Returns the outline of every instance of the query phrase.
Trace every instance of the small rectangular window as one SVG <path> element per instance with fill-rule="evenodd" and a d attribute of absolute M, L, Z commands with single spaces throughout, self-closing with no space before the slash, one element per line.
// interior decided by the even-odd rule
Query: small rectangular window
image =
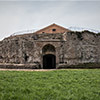
<path fill-rule="evenodd" d="M 56 31 L 56 29 L 52 29 L 52 31 Z"/>

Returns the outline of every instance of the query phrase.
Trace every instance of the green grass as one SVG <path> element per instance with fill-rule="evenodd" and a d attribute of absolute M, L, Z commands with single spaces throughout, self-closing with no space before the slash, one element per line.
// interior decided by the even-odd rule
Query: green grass
<path fill-rule="evenodd" d="M 77 70 L 70 69 L 66 70 L 60 70 L 50 71 L 44 72 L 46 71 L 40 72 L 33 71 L 31 72 L 25 71 L 27 72 L 21 71 L 0 71 L 0 100 L 100 100 L 100 70 L 98 69 L 79 69 Z"/>

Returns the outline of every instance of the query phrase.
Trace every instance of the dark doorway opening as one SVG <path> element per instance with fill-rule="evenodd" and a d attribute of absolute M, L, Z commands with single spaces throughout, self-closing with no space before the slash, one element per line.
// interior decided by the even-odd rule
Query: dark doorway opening
<path fill-rule="evenodd" d="M 52 69 L 56 68 L 56 59 L 55 55 L 51 54 L 46 54 L 48 55 L 44 55 L 43 58 L 43 69 Z"/>

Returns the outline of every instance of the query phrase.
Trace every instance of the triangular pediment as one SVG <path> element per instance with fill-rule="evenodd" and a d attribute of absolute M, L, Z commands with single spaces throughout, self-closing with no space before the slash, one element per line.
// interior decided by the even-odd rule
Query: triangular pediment
<path fill-rule="evenodd" d="M 70 30 L 56 24 L 52 24 L 48 26 L 35 32 L 36 33 L 62 33 L 70 31 Z"/>

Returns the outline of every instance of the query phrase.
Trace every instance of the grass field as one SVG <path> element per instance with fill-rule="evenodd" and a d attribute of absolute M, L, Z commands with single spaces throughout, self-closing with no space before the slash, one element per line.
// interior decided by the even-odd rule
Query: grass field
<path fill-rule="evenodd" d="M 100 100 L 100 70 L 98 69 L 76 69 L 78 70 L 72 69 L 66 69 L 68 70 L 63 70 L 45 71 L 37 71 L 39 72 L 33 71 L 0 71 L 0 100 Z"/>

